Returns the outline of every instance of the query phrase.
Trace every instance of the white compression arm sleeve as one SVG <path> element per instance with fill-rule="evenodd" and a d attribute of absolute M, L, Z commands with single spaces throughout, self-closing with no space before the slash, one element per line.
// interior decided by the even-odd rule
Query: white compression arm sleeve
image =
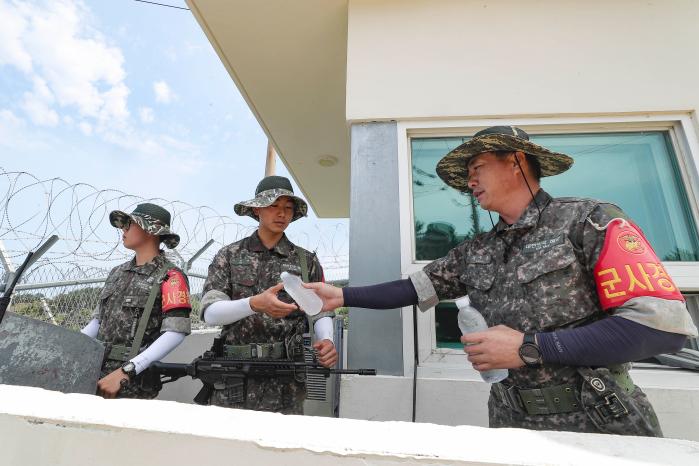
<path fill-rule="evenodd" d="M 316 321 L 314 325 L 315 337 L 316 341 L 320 341 L 325 339 L 329 340 L 333 343 L 333 319 L 329 317 L 323 317 Z"/>
<path fill-rule="evenodd" d="M 254 314 L 249 304 L 249 297 L 237 300 L 224 300 L 215 302 L 208 306 L 204 313 L 204 320 L 207 324 L 214 325 L 224 325 L 233 323 Z M 333 341 L 333 336 L 332 319 L 329 317 L 324 317 L 315 322 L 314 327 L 316 339 L 318 341 L 325 339 Z"/>
<path fill-rule="evenodd" d="M 81 334 L 82 333 L 92 338 L 96 338 L 97 335 L 100 327 L 100 322 L 98 319 L 94 318 L 81 330 Z"/>
<path fill-rule="evenodd" d="M 224 325 L 236 322 L 255 313 L 250 306 L 249 302 L 250 298 L 245 298 L 237 300 L 225 300 L 217 301 L 208 306 L 204 313 L 204 320 L 207 324 L 214 325 Z"/>
<path fill-rule="evenodd" d="M 152 362 L 159 361 L 177 347 L 185 338 L 185 334 L 172 331 L 166 331 L 161 335 L 145 350 L 130 361 L 134 363 L 136 373 L 138 374 L 149 367 Z"/>

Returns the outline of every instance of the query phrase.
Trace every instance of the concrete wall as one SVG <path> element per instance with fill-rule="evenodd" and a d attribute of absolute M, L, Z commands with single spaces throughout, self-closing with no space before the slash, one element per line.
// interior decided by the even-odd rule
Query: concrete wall
<path fill-rule="evenodd" d="M 18 466 L 84 466 L 98 464 L 106 466 L 131 464 L 157 466 L 212 464 L 268 465 L 272 464 L 295 465 L 469 465 L 496 464 L 535 465 L 541 464 L 600 465 L 661 464 L 694 465 L 699 454 L 699 443 L 677 440 L 529 431 L 514 429 L 485 429 L 467 426 L 455 427 L 395 422 L 387 423 L 338 419 L 314 418 L 189 405 L 171 402 L 139 400 L 106 400 L 90 395 L 69 395 L 33 388 L 1 385 L 0 390 L 0 464 Z"/>
<path fill-rule="evenodd" d="M 368 121 L 382 119 L 442 118 L 446 117 L 651 112 L 694 110 L 699 106 L 699 50 L 696 26 L 699 20 L 699 3 L 694 0 L 672 0 L 649 2 L 630 0 L 541 0 L 525 2 L 518 0 L 442 0 L 438 3 L 428 0 L 349 0 L 346 119 Z"/>
<path fill-rule="evenodd" d="M 447 365 L 443 367 L 420 367 L 418 371 L 416 421 L 448 425 L 468 425 L 488 427 L 487 405 L 489 386 L 462 368 Z M 634 381 L 644 390 L 655 409 L 666 437 L 699 441 L 699 374 L 686 371 L 670 369 L 636 369 L 631 371 Z M 376 420 L 410 420 L 412 412 L 412 379 L 408 377 L 379 377 L 373 378 L 343 377 L 340 415 L 344 418 Z"/>

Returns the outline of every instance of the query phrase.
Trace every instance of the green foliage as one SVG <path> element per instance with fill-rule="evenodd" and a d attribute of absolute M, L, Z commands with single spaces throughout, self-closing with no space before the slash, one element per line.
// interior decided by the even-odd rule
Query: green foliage
<path fill-rule="evenodd" d="M 346 329 L 348 328 L 349 320 L 349 308 L 347 307 L 340 307 L 335 310 L 335 314 L 339 317 L 341 317 L 343 321 L 343 328 Z"/>
<path fill-rule="evenodd" d="M 22 293 L 15 296 L 12 305 L 12 309 L 15 313 L 39 320 L 52 323 L 75 330 L 79 330 L 90 320 L 93 311 L 97 304 L 102 287 L 84 287 L 59 294 L 52 298 L 47 298 L 42 294 Z M 53 319 L 49 317 L 49 311 Z"/>

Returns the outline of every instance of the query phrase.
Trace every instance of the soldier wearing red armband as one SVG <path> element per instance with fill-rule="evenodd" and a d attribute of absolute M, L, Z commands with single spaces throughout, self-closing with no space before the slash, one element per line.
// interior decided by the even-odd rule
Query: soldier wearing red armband
<path fill-rule="evenodd" d="M 123 230 L 123 242 L 125 247 L 135 252 L 134 258 L 114 268 L 107 278 L 91 321 L 82 332 L 103 342 L 106 350 L 100 379 L 98 383 L 98 394 L 106 398 L 154 398 L 159 393 L 149 384 L 141 384 L 142 373 L 152 362 L 159 361 L 174 349 L 191 331 L 190 317 L 191 306 L 187 276 L 168 260 L 159 246 L 161 242 L 171 249 L 178 245 L 180 238 L 170 230 L 170 213 L 165 209 L 152 203 L 142 203 L 130 214 L 120 211 L 112 211 L 109 217 L 112 225 Z"/>
<path fill-rule="evenodd" d="M 629 376 L 628 363 L 682 348 L 688 336 L 697 336 L 697 329 L 691 319 L 682 296 L 639 228 L 616 206 L 596 200 L 576 198 L 554 198 L 540 188 L 539 179 L 567 171 L 574 159 L 532 143 L 525 131 L 508 125 L 486 128 L 442 158 L 436 172 L 447 185 L 474 195 L 482 208 L 500 214 L 492 230 L 465 241 L 405 280 L 364 287 L 335 288 L 325 284 L 309 284 L 324 301 L 324 307 L 394 308 L 417 303 L 423 311 L 443 300 L 468 295 L 473 306 L 482 313 L 490 329 L 462 336 L 463 347 L 475 370 L 509 369 L 509 378 L 492 385 L 488 406 L 490 426 L 654 436 L 663 434 L 650 402 Z"/>

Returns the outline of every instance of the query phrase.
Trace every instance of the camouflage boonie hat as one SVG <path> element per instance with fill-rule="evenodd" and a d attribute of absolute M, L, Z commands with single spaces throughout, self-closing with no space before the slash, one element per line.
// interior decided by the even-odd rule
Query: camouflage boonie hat
<path fill-rule="evenodd" d="M 293 189 L 290 182 L 287 178 L 279 176 L 267 176 L 260 181 L 255 192 L 255 198 L 235 204 L 234 211 L 241 216 L 248 216 L 259 221 L 259 217 L 254 214 L 253 208 L 260 208 L 267 207 L 274 203 L 279 197 L 286 196 L 293 199 L 295 207 L 292 222 L 307 215 L 308 206 L 306 202 L 299 197 L 294 195 Z"/>
<path fill-rule="evenodd" d="M 519 151 L 536 157 L 541 165 L 541 177 L 560 174 L 570 168 L 574 161 L 570 156 L 560 153 L 553 152 L 539 145 L 529 141 L 529 135 L 521 129 L 513 126 L 494 126 L 482 130 L 475 134 L 473 138 L 454 149 L 441 159 L 437 165 L 436 171 L 440 178 L 448 185 L 463 192 L 469 191 L 467 179 L 468 175 L 468 164 L 472 158 L 485 152 L 506 151 Z"/>
<path fill-rule="evenodd" d="M 152 235 L 159 236 L 161 241 L 170 249 L 174 249 L 180 243 L 180 237 L 170 230 L 171 215 L 167 210 L 155 204 L 149 203 L 144 203 L 138 205 L 134 211 L 130 214 L 116 210 L 111 212 L 109 216 L 110 224 L 116 228 L 123 228 L 131 222 L 138 224 L 143 230 Z"/>

